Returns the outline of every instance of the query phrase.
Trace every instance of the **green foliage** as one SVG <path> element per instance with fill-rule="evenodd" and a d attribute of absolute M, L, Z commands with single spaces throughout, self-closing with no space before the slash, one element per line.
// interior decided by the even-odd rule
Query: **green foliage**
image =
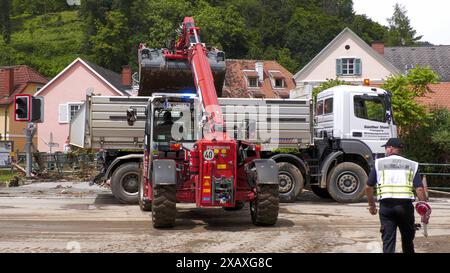
<path fill-rule="evenodd" d="M 426 118 L 426 122 L 418 126 L 407 134 L 403 134 L 402 138 L 406 145 L 405 154 L 412 159 L 417 161 L 431 163 L 450 163 L 450 111 L 445 108 L 434 108 Z"/>
<path fill-rule="evenodd" d="M 243 58 L 263 60 L 276 60 L 294 74 L 306 64 L 345 27 L 350 27 L 368 43 L 382 39 L 387 28 L 376 23 L 364 16 L 354 14 L 352 0 L 288 0 L 278 1 L 256 0 L 114 0 L 83 0 L 80 7 L 69 7 L 65 0 L 11 0 L 12 35 L 13 43 L 12 48 L 5 48 L 14 56 L 8 57 L 5 52 L 0 52 L 0 65 L 28 63 L 47 76 L 54 76 L 65 65 L 75 58 L 81 56 L 118 72 L 123 65 L 130 65 L 135 71 L 137 66 L 136 59 L 138 44 L 143 42 L 152 47 L 164 47 L 177 38 L 175 34 L 185 16 L 193 16 L 201 30 L 201 39 L 209 46 L 216 47 L 225 51 L 227 58 Z M 52 38 L 55 33 L 61 34 L 59 41 Z M 77 18 L 67 21 L 69 15 Z M 57 14 L 61 14 L 61 19 L 56 21 Z M 44 41 L 48 36 L 52 37 L 48 42 Z M 53 23 L 48 26 L 47 19 Z M 32 45 L 37 39 L 38 45 Z M 74 12 L 75 8 L 79 13 Z"/>
<path fill-rule="evenodd" d="M 0 34 L 2 35 L 3 39 L 6 44 L 9 44 L 11 39 L 11 24 L 10 20 L 11 6 L 11 1 L 9 0 L 3 0 L 1 1 L 0 2 Z"/>
<path fill-rule="evenodd" d="M 388 19 L 389 26 L 389 30 L 386 34 L 386 45 L 391 46 L 411 46 L 416 45 L 418 41 L 423 37 L 421 36 L 416 36 L 416 31 L 411 27 L 410 20 L 407 15 L 407 11 L 405 7 L 397 3 L 394 7 L 394 13 L 391 18 Z"/>
<path fill-rule="evenodd" d="M 84 56 L 81 54 L 83 33 L 82 30 L 82 23 L 76 11 L 68 11 L 59 13 L 50 13 L 34 17 L 23 16 L 13 17 L 12 22 L 15 30 L 12 35 L 11 43 L 6 52 L 0 51 L 0 65 L 26 64 L 39 70 L 44 76 L 53 77 L 79 56 Z M 0 44 L 0 48 L 5 47 L 5 45 Z"/>
<path fill-rule="evenodd" d="M 411 70 L 410 70 L 408 75 L 390 76 L 382 87 L 383 88 L 392 92 L 392 103 L 394 114 L 394 118 L 402 133 L 406 134 L 418 126 L 423 126 L 429 117 L 429 115 L 426 110 L 426 107 L 418 103 L 416 99 L 425 95 L 428 91 L 426 85 L 437 82 L 438 78 L 437 74 L 428 67 L 417 67 Z"/>
<path fill-rule="evenodd" d="M 128 38 L 128 22 L 126 17 L 119 11 L 111 11 L 106 13 L 105 23 L 103 24 L 99 21 L 96 22 L 97 31 L 97 35 L 91 37 L 93 46 L 92 51 L 94 58 L 94 60 L 98 65 L 110 68 L 117 71 L 121 70 L 121 64 L 127 63 Z"/>

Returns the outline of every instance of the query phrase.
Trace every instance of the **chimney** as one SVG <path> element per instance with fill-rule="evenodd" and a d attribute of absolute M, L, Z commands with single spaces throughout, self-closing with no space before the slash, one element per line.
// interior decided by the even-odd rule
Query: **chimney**
<path fill-rule="evenodd" d="M 385 46 L 383 41 L 375 41 L 372 43 L 372 47 L 378 54 L 379 52 L 379 54 L 384 56 Z"/>
<path fill-rule="evenodd" d="M 263 81 L 264 79 L 263 75 L 264 69 L 264 67 L 263 62 L 259 62 L 259 61 L 255 63 L 255 71 L 257 72 L 259 79 L 259 81 Z"/>
<path fill-rule="evenodd" d="M 124 66 L 122 69 L 122 85 L 127 86 L 131 86 L 132 84 L 132 77 L 131 68 L 128 66 Z"/>
<path fill-rule="evenodd" d="M 3 69 L 4 73 L 4 88 L 5 88 L 2 93 L 1 96 L 10 96 L 14 91 L 14 68 L 12 67 L 8 67 L 10 68 L 5 68 Z"/>

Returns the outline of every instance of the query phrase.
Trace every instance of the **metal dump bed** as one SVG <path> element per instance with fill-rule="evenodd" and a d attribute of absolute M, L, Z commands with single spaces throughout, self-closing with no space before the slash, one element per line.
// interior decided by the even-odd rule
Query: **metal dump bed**
<path fill-rule="evenodd" d="M 235 138 L 261 144 L 262 150 L 271 151 L 277 148 L 298 148 L 308 146 L 311 142 L 311 109 L 309 100 L 263 99 L 250 99 L 220 98 L 219 102 L 222 107 L 228 133 Z M 104 149 L 143 149 L 143 144 L 145 121 L 145 109 L 150 97 L 122 97 L 100 96 L 88 96 L 86 101 L 72 120 L 70 126 L 70 144 L 81 148 Z M 136 108 L 138 118 L 132 127 L 128 125 L 126 111 L 131 107 Z"/>

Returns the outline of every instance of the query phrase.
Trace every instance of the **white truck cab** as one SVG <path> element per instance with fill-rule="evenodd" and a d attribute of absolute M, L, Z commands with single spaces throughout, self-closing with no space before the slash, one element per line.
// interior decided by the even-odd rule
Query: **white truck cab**
<path fill-rule="evenodd" d="M 390 138 L 397 137 L 397 129 L 393 119 L 392 110 L 390 100 L 390 93 L 380 88 L 361 86 L 347 86 L 337 86 L 326 90 L 318 94 L 315 113 L 315 137 L 320 138 L 324 136 L 325 132 L 330 137 L 337 138 L 343 140 L 358 140 L 366 144 L 370 149 L 375 157 L 380 154 L 384 154 L 384 148 L 382 146 Z"/>

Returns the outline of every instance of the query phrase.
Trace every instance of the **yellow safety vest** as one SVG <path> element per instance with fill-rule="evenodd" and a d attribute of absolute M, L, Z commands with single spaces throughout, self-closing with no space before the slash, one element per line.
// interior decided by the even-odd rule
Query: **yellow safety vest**
<path fill-rule="evenodd" d="M 376 193 L 379 200 L 388 199 L 408 199 L 415 200 L 413 180 L 418 170 L 418 163 L 396 155 L 388 157 L 376 160 L 375 165 L 377 176 L 377 189 Z"/>

